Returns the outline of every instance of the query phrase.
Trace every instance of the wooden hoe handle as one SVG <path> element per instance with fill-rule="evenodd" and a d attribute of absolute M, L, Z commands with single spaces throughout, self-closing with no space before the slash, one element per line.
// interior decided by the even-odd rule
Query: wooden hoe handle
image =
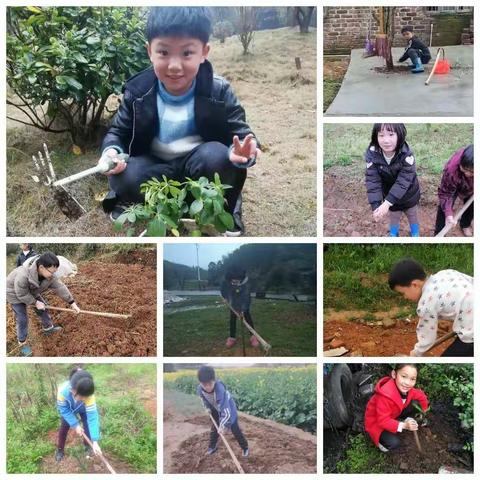
<path fill-rule="evenodd" d="M 457 222 L 463 214 L 470 206 L 473 202 L 474 198 L 472 194 L 471 198 L 466 201 L 462 207 L 454 216 L 454 218 L 455 222 Z M 435 236 L 438 237 L 444 237 L 451 229 L 455 225 L 445 225 L 445 227 Z"/>
<path fill-rule="evenodd" d="M 238 470 L 240 474 L 245 474 L 245 472 L 230 446 L 227 441 L 223 434 L 219 431 L 219 428 L 213 417 L 211 413 L 209 411 L 209 414 L 210 418 L 214 425 L 217 431 L 217 432 L 224 443 L 234 463 Z"/>
<path fill-rule="evenodd" d="M 80 310 L 79 314 L 83 313 L 84 314 L 99 316 L 102 316 L 112 318 L 116 318 L 127 319 L 131 317 L 131 315 L 118 314 L 105 312 L 92 311 L 84 310 Z M 45 308 L 51 310 L 62 311 L 72 313 L 76 313 L 70 308 L 56 307 L 48 305 L 46 305 Z"/>
<path fill-rule="evenodd" d="M 110 473 L 115 474 L 117 473 L 102 454 L 97 454 L 102 461 L 110 472 Z M 93 450 L 93 444 L 83 431 L 82 432 L 83 437 L 88 444 Z"/>

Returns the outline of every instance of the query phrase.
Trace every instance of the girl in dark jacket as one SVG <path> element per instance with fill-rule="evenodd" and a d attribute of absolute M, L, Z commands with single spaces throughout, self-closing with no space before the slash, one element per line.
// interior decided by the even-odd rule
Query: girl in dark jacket
<path fill-rule="evenodd" d="M 379 221 L 388 214 L 390 222 L 390 236 L 395 237 L 399 236 L 401 215 L 405 213 L 409 222 L 411 237 L 420 237 L 420 230 L 418 218 L 418 205 L 420 197 L 420 189 L 416 171 L 414 154 L 406 142 L 406 129 L 404 124 L 386 124 L 376 123 L 373 127 L 370 145 L 365 154 L 366 166 L 366 185 L 368 201 L 372 207 L 374 221 Z"/>
<path fill-rule="evenodd" d="M 245 270 L 237 266 L 234 266 L 227 269 L 224 280 L 221 287 L 221 294 L 225 302 L 229 305 L 231 310 L 230 315 L 230 335 L 226 341 L 226 345 L 229 349 L 234 346 L 236 342 L 236 324 L 237 316 L 234 311 L 243 316 L 249 325 L 254 329 L 253 320 L 250 313 L 250 305 L 251 301 L 249 280 Z M 259 347 L 259 342 L 253 334 L 250 339 L 250 344 L 254 347 Z"/>

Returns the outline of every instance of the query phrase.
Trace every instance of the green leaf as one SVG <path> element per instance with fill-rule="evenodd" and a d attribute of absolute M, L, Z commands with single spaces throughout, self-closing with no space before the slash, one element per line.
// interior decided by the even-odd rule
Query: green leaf
<path fill-rule="evenodd" d="M 172 228 L 171 230 L 172 234 L 176 237 L 179 237 L 180 235 L 179 231 L 175 228 Z"/>
<path fill-rule="evenodd" d="M 231 214 L 227 212 L 222 212 L 218 217 L 223 224 L 227 229 L 228 230 L 233 230 L 234 226 L 234 222 L 233 218 Z"/>
<path fill-rule="evenodd" d="M 86 43 L 89 45 L 93 45 L 99 43 L 101 41 L 99 37 L 97 36 L 91 36 L 86 39 Z"/>
<path fill-rule="evenodd" d="M 216 215 L 220 214 L 223 210 L 223 206 L 221 202 L 217 199 L 213 199 L 213 206 L 214 212 Z"/>
<path fill-rule="evenodd" d="M 80 63 L 87 64 L 89 63 L 87 59 L 86 59 L 84 55 L 83 55 L 79 52 L 74 52 L 73 54 L 73 58 L 78 62 Z"/>
<path fill-rule="evenodd" d="M 191 232 L 191 236 L 194 237 L 200 237 L 202 236 L 202 232 L 199 230 L 194 230 Z"/>
<path fill-rule="evenodd" d="M 83 86 L 76 80 L 72 77 L 63 75 L 59 75 L 55 77 L 56 82 L 60 85 L 62 85 L 62 86 L 67 84 L 72 87 L 78 90 L 82 90 Z"/>
<path fill-rule="evenodd" d="M 146 235 L 149 237 L 164 237 L 166 234 L 166 226 L 164 222 L 157 217 L 148 223 L 147 227 L 147 231 Z"/>
<path fill-rule="evenodd" d="M 131 223 L 135 223 L 136 219 L 136 215 L 135 211 L 130 211 L 129 213 L 128 211 L 127 220 Z"/>
<path fill-rule="evenodd" d="M 203 208 L 203 201 L 200 199 L 196 199 L 190 206 L 190 214 L 192 217 L 200 212 Z"/>

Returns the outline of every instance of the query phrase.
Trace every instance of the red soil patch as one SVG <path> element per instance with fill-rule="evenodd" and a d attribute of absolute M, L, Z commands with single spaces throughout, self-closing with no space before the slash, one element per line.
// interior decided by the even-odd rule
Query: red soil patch
<path fill-rule="evenodd" d="M 114 313 L 131 314 L 129 319 L 117 319 L 81 314 L 77 315 L 66 312 L 51 312 L 52 320 L 63 327 L 62 331 L 47 337 L 43 335 L 40 324 L 33 311 L 29 311 L 30 324 L 29 331 L 29 340 L 34 356 L 156 356 L 156 257 L 155 252 L 140 251 L 112 258 L 115 263 L 92 261 L 78 263 L 78 275 L 64 280 L 81 309 Z M 7 352 L 12 351 L 17 345 L 14 326 L 15 322 L 11 308 L 7 306 Z M 50 305 L 65 307 L 65 303 L 50 291 L 45 296 Z M 135 259 L 137 263 L 120 263 L 124 258 L 128 260 Z M 11 355 L 19 355 L 17 349 Z"/>

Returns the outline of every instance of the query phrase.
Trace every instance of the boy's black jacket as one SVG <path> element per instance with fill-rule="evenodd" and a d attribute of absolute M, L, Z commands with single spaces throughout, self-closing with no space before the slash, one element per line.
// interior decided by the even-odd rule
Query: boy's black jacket
<path fill-rule="evenodd" d="M 420 198 L 420 189 L 416 171 L 416 167 L 413 153 L 407 143 L 405 143 L 389 164 L 385 160 L 381 149 L 371 146 L 367 151 L 365 155 L 366 165 L 366 178 L 365 178 L 368 200 L 373 210 L 379 207 L 385 199 L 393 204 L 389 209 L 393 211 L 398 211 L 405 210 L 412 207 L 418 203 Z"/>
<path fill-rule="evenodd" d="M 159 128 L 159 123 L 157 107 L 157 95 L 158 83 L 152 66 L 129 79 L 123 88 L 124 94 L 123 100 L 102 143 L 102 151 L 111 146 L 118 146 L 131 156 L 138 156 L 150 153 L 150 145 Z M 196 77 L 195 100 L 195 121 L 198 132 L 205 142 L 212 141 L 218 141 L 228 146 L 232 144 L 234 135 L 238 135 L 241 140 L 248 134 L 253 133 L 246 122 L 245 111 L 234 94 L 227 80 L 222 77 L 214 75 L 212 65 L 206 60 L 201 65 Z"/>
<path fill-rule="evenodd" d="M 419 51 L 419 55 L 422 57 L 422 61 L 429 60 L 431 59 L 431 55 L 429 49 L 421 39 L 414 35 L 409 41 L 402 56 L 399 60 L 400 63 L 408 59 L 408 50 L 413 48 Z"/>

